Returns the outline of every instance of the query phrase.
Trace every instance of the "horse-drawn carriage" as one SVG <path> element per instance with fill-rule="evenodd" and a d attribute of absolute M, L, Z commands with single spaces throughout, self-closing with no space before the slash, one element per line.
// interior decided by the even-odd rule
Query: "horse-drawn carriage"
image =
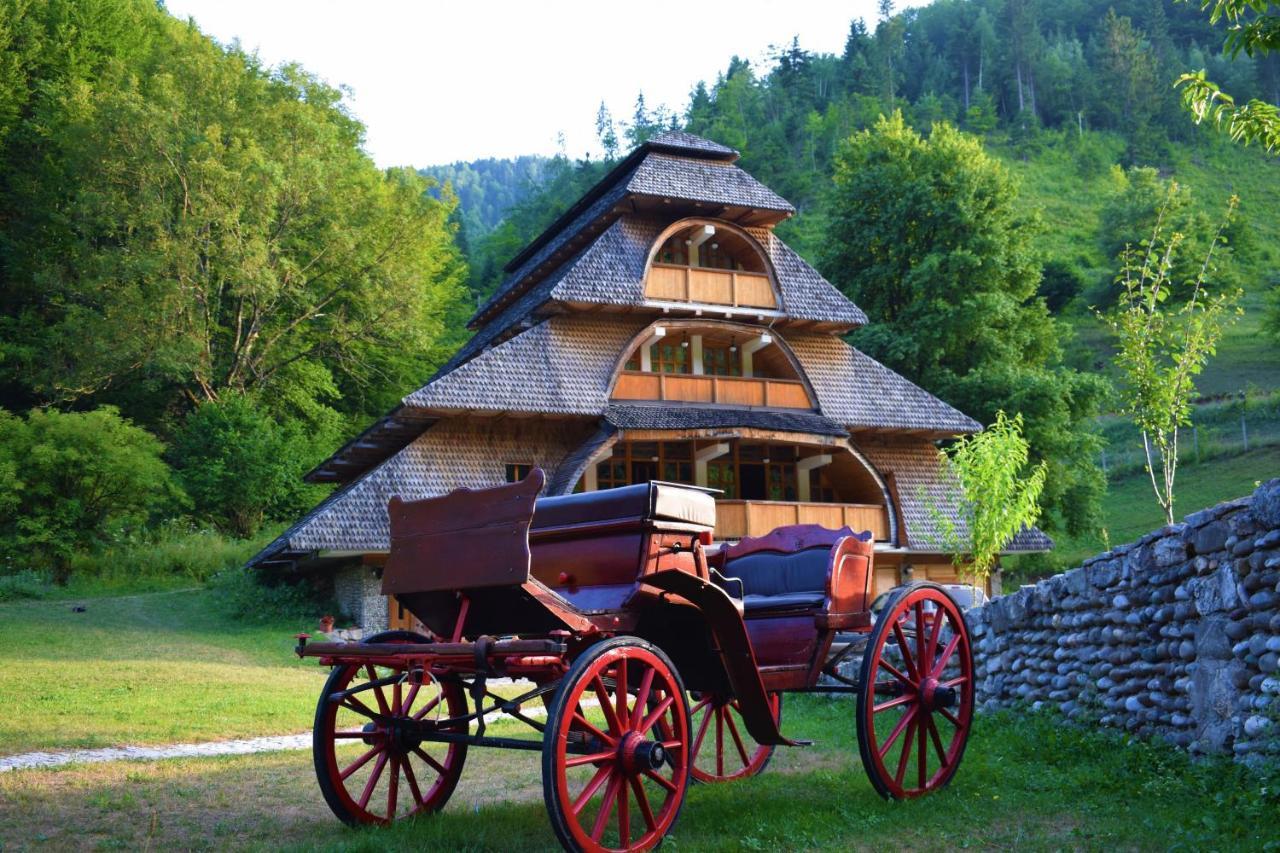
<path fill-rule="evenodd" d="M 470 746 L 540 751 L 544 797 L 555 834 L 568 850 L 646 850 L 658 844 L 677 818 L 690 779 L 714 784 L 760 773 L 777 745 L 798 745 L 779 731 L 783 693 L 819 690 L 856 696 L 856 725 L 862 762 L 877 792 L 898 799 L 918 796 L 947 784 L 960 764 L 973 714 L 972 655 L 963 614 L 943 589 L 928 583 L 903 587 L 874 620 L 870 610 L 871 536 L 800 525 L 711 550 L 716 504 L 705 490 L 659 482 L 538 500 L 544 475 L 536 469 L 524 482 L 481 491 L 460 490 L 437 499 L 390 503 L 391 548 L 382 583 L 430 632 L 389 632 L 353 644 L 299 642 L 298 653 L 333 667 L 316 709 L 314 762 L 322 793 L 337 817 L 351 824 L 382 823 L 444 807 L 459 780 Z M 849 677 L 849 661 L 861 654 L 859 675 Z"/>

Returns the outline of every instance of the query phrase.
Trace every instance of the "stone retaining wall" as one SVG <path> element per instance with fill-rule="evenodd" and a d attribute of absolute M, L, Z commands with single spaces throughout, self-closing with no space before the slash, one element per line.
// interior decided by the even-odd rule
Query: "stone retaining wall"
<path fill-rule="evenodd" d="M 1273 479 L 1246 497 L 1189 515 L 1184 521 L 1085 561 L 1083 565 L 999 599 L 969 614 L 975 645 L 978 700 L 988 708 L 1023 703 L 1054 706 L 1068 717 L 1162 737 L 1197 752 L 1232 752 L 1241 759 L 1280 755 L 1280 522 L 1280 479 Z"/>

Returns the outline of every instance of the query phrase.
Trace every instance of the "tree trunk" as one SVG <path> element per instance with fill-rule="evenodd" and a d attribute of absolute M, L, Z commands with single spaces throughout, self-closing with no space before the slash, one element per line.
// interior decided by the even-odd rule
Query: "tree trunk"
<path fill-rule="evenodd" d="M 963 98 L 964 108 L 967 112 L 970 106 L 970 91 L 969 68 L 967 57 L 963 63 Z"/>
<path fill-rule="evenodd" d="M 1015 66 L 1018 106 L 1018 112 L 1021 113 L 1025 110 L 1023 84 L 1021 62 L 1016 62 Z"/>

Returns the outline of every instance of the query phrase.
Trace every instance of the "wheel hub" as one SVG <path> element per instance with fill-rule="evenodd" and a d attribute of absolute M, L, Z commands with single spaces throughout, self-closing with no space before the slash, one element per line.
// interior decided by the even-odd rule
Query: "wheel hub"
<path fill-rule="evenodd" d="M 957 702 L 958 696 L 955 688 L 943 686 L 936 678 L 930 677 L 921 682 L 919 696 L 924 707 L 931 711 L 954 707 Z"/>
<path fill-rule="evenodd" d="M 387 728 L 387 738 L 389 747 L 395 754 L 406 755 L 421 745 L 422 739 L 417 722 L 407 718 L 392 718 Z"/>
<path fill-rule="evenodd" d="M 660 742 L 648 740 L 636 732 L 631 732 L 623 737 L 618 748 L 620 762 L 626 771 L 633 775 L 646 770 L 658 770 L 667 760 L 666 750 Z"/>

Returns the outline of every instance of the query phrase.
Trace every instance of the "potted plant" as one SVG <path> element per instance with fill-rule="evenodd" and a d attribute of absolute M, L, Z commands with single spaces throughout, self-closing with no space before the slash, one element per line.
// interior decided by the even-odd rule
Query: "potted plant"
<path fill-rule="evenodd" d="M 320 628 L 322 632 L 328 634 L 333 632 L 335 621 L 334 615 L 322 615 L 319 620 Z"/>

